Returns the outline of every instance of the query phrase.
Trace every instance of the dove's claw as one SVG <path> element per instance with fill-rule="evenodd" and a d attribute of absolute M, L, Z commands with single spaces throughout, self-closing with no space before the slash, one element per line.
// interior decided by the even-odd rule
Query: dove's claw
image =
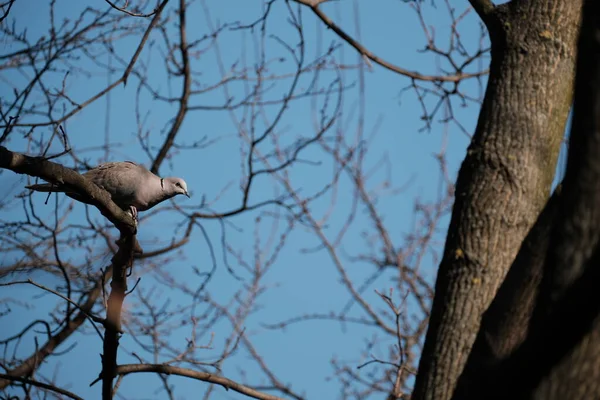
<path fill-rule="evenodd" d="M 132 205 L 130 205 L 130 212 L 132 216 L 133 220 L 137 222 L 138 218 L 138 212 L 136 207 Z"/>

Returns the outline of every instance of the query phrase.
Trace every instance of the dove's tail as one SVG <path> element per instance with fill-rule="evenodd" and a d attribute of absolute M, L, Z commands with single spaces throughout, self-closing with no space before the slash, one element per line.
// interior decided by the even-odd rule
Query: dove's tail
<path fill-rule="evenodd" d="M 57 185 L 46 183 L 48 184 L 37 184 L 33 185 L 25 186 L 26 189 L 28 189 L 39 192 L 65 192 L 66 190 Z"/>

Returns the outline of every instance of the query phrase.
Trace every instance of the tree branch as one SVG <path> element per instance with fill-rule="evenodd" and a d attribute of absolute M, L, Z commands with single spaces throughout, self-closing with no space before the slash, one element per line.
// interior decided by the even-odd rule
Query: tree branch
<path fill-rule="evenodd" d="M 10 151 L 4 147 L 0 146 L 0 168 L 10 169 L 15 172 L 40 177 L 46 181 L 69 187 L 84 195 L 83 201 L 93 205 L 120 230 L 121 236 L 118 242 L 119 250 L 112 260 L 113 270 L 112 289 L 108 301 L 107 317 L 104 323 L 106 332 L 104 338 L 104 348 L 102 361 L 103 399 L 108 400 L 112 399 L 112 382 L 115 374 L 119 337 L 121 333 L 121 310 L 127 288 L 126 283 L 127 269 L 132 267 L 134 250 L 139 248 L 135 235 L 136 225 L 131 216 L 121 209 L 113 202 L 109 193 L 87 180 L 75 171 L 40 157 L 32 157 Z M 77 324 L 67 324 L 66 328 L 50 339 L 45 346 L 16 370 L 9 372 L 10 375 L 22 376 L 34 370 L 39 364 L 41 354 L 42 359 L 53 352 L 55 348 L 80 326 L 89 314 L 88 305 L 90 310 L 99 293 L 97 288 L 92 302 L 88 301 L 76 318 Z"/>
<path fill-rule="evenodd" d="M 16 0 L 10 0 L 2 4 L 0 4 L 0 8 L 2 8 L 3 13 L 0 17 L 0 22 L 1 22 L 5 19 L 6 19 L 9 14 L 12 7 L 12 6 Z M 4 11 L 4 8 L 6 5 L 7 7 L 6 11 Z"/>
<path fill-rule="evenodd" d="M 98 298 L 102 292 L 102 285 L 98 282 L 88 295 L 86 302 L 80 306 L 80 311 L 73 319 L 66 323 L 65 327 L 54 335 L 50 337 L 46 343 L 18 366 L 8 371 L 4 374 L 12 377 L 18 377 L 29 376 L 48 356 L 52 354 L 57 347 L 70 337 L 72 333 L 76 331 L 86 320 Z M 5 388 L 10 384 L 10 380 L 0 380 L 0 390 Z M 108 278 L 112 272 L 111 268 L 105 274 Z"/>
<path fill-rule="evenodd" d="M 117 366 L 117 355 L 121 331 L 121 315 L 123 303 L 127 289 L 127 271 L 133 266 L 133 256 L 135 240 L 134 236 L 122 236 L 119 241 L 119 250 L 112 260 L 113 270 L 114 268 L 113 278 L 111 282 L 111 292 L 108 299 L 107 316 L 105 323 L 105 333 L 103 346 L 102 367 L 101 377 L 103 382 L 102 387 L 102 400 L 111 400 L 113 395 L 113 388 L 112 383 L 117 374 L 116 370 Z"/>
<path fill-rule="evenodd" d="M 181 97 L 179 101 L 179 107 L 173 123 L 165 141 L 159 151 L 150 169 L 153 173 L 157 174 L 160 166 L 166 157 L 174 142 L 176 136 L 183 122 L 187 112 L 187 106 L 191 91 L 191 72 L 189 60 L 188 48 L 186 32 L 186 4 L 185 0 L 180 0 L 179 19 L 179 32 L 180 40 L 179 47 L 181 55 L 181 60 L 182 64 L 180 72 L 183 76 L 183 85 Z"/>
<path fill-rule="evenodd" d="M 226 390 L 230 389 L 237 392 L 256 399 L 265 400 L 282 400 L 280 397 L 260 392 L 251 388 L 224 377 L 218 376 L 210 373 L 197 371 L 179 367 L 161 364 L 127 364 L 125 365 L 119 365 L 116 370 L 117 375 L 125 375 L 133 373 L 140 373 L 147 372 L 174 375 L 182 376 L 207 382 L 223 386 Z"/>
<path fill-rule="evenodd" d="M 9 382 L 19 382 L 55 392 L 76 400 L 83 400 L 83 398 L 71 392 L 53 385 L 31 379 L 17 376 L 13 376 L 6 374 L 0 373 L 0 379 L 3 379 Z"/>
<path fill-rule="evenodd" d="M 151 12 L 146 14 L 132 12 L 123 7 L 120 7 L 115 4 L 109 0 L 105 0 L 111 7 L 119 11 L 131 16 L 138 17 L 149 17 L 158 13 L 160 8 L 162 8 L 160 6 L 155 9 Z M 167 0 L 163 3 L 166 3 Z"/>
<path fill-rule="evenodd" d="M 41 178 L 47 182 L 54 183 L 72 188 L 80 194 L 85 197 L 86 202 L 97 207 L 100 212 L 124 234 L 133 234 L 136 230 L 136 225 L 131 216 L 112 201 L 110 194 L 93 183 L 85 179 L 82 175 L 71 169 L 45 159 L 41 157 L 32 157 L 20 153 L 12 152 L 3 146 L 0 146 L 0 168 L 7 169 L 19 174 L 26 174 L 32 176 Z"/>
<path fill-rule="evenodd" d="M 298 3 L 310 8 L 313 12 L 326 26 L 332 30 L 341 38 L 358 51 L 364 57 L 391 71 L 408 77 L 417 80 L 435 82 L 458 82 L 464 79 L 483 76 L 488 74 L 488 69 L 474 73 L 458 73 L 454 75 L 443 76 L 427 75 L 421 74 L 415 71 L 410 71 L 399 66 L 393 64 L 377 56 L 356 40 L 347 33 L 332 20 L 323 12 L 317 7 L 324 1 L 304 0 L 293 0 Z"/>
<path fill-rule="evenodd" d="M 146 43 L 151 31 L 152 31 L 159 21 L 163 10 L 167 4 L 169 0 L 164 0 L 156 9 L 153 13 L 147 16 L 154 14 L 154 16 L 152 20 L 148 26 L 142 38 L 123 75 L 121 79 L 124 85 L 126 85 L 129 76 L 140 54 Z M 118 8 L 117 9 L 124 11 Z"/>
<path fill-rule="evenodd" d="M 493 4 L 491 0 L 469 0 L 469 2 L 473 8 L 477 13 L 482 20 L 487 26 L 487 21 L 489 20 L 490 16 L 496 8 L 494 4 Z"/>
<path fill-rule="evenodd" d="M 475 398 L 486 397 L 491 383 L 486 377 L 498 377 L 492 372 L 502 360 L 510 356 L 513 351 L 521 345 L 526 338 L 530 327 L 530 320 L 533 313 L 546 259 L 553 224 L 558 213 L 561 191 L 560 186 L 555 191 L 524 241 L 507 275 L 491 305 L 483 315 L 480 329 L 464 369 L 457 384 L 453 399 Z"/>

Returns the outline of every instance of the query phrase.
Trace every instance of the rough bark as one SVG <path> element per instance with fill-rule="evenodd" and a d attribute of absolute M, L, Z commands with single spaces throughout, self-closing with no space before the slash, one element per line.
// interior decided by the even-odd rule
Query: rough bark
<path fill-rule="evenodd" d="M 588 0 L 584 9 L 581 35 L 578 47 L 577 79 L 575 93 L 575 103 L 567 168 L 559 215 L 555 223 L 529 333 L 526 340 L 501 367 L 496 375 L 499 382 L 510 382 L 520 389 L 516 397 L 526 399 L 600 399 L 600 292 L 597 287 L 600 277 L 600 191 L 600 3 Z M 506 398 L 509 392 L 498 384 L 495 392 L 499 398 Z"/>
<path fill-rule="evenodd" d="M 127 272 L 133 265 L 133 260 L 135 237 L 122 235 L 119 241 L 119 249 L 112 260 L 112 267 L 114 271 L 111 283 L 111 292 L 108 299 L 107 306 L 107 316 L 105 322 L 105 334 L 103 343 L 102 366 L 101 379 L 102 377 L 102 400 L 110 400 L 113 398 L 113 381 L 117 374 L 117 356 L 120 337 L 122 333 L 121 324 L 121 316 L 123 304 L 126 295 L 127 287 Z"/>
<path fill-rule="evenodd" d="M 582 2 L 573 0 L 535 1 L 513 1 L 495 8 L 485 1 L 472 1 L 489 29 L 492 46 L 492 57 L 488 85 L 474 136 L 459 172 L 456 188 L 456 197 L 442 261 L 439 269 L 430 321 L 412 399 L 444 400 L 451 397 L 479 329 L 481 315 L 489 305 L 513 261 L 522 242 L 548 199 L 559 149 L 571 102 L 576 42 Z"/>
<path fill-rule="evenodd" d="M 538 219 L 524 241 L 511 267 L 490 306 L 483 315 L 479 332 L 458 383 L 452 398 L 457 400 L 486 398 L 490 388 L 494 383 L 497 369 L 502 361 L 506 360 L 526 339 L 543 275 L 543 271 L 549 246 L 553 224 L 558 213 L 561 188 L 560 185 L 544 208 Z"/>
<path fill-rule="evenodd" d="M 548 229 L 531 230 L 530 236 L 537 237 L 532 248 L 523 247 L 517 258 L 525 261 L 513 266 L 494 301 L 484 316 L 478 337 L 454 397 L 460 399 L 490 398 L 490 391 L 498 398 L 584 399 L 600 397 L 600 325 L 598 319 L 600 308 L 600 297 L 596 286 L 600 278 L 600 245 L 600 121 L 600 7 L 594 2 L 588 2 L 585 9 L 579 45 L 574 117 L 567 171 L 560 202 L 553 198 L 535 226 L 546 226 L 553 208 L 557 209 L 551 236 Z M 510 386 L 522 388 L 521 392 L 509 392 L 496 382 L 511 382 Z M 537 253 L 538 257 L 527 261 L 526 253 Z M 548 254 L 544 257 L 540 257 L 544 248 Z"/>
<path fill-rule="evenodd" d="M 600 280 L 600 247 L 597 246 L 592 257 L 585 264 L 584 271 L 554 305 L 552 313 L 539 325 L 533 324 L 530 333 L 524 343 L 516 350 L 514 354 L 501 364 L 491 379 L 484 398 L 492 400 L 496 399 L 575 400 L 600 399 L 600 324 L 598 316 L 600 312 L 600 293 L 597 289 L 597 284 Z M 468 398 L 482 398 L 472 396 Z"/>

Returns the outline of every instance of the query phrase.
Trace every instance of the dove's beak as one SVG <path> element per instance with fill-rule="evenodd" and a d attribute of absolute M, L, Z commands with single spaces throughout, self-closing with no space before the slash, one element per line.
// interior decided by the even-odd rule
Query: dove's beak
<path fill-rule="evenodd" d="M 191 198 L 190 194 L 186 191 L 184 194 L 189 198 Z"/>

